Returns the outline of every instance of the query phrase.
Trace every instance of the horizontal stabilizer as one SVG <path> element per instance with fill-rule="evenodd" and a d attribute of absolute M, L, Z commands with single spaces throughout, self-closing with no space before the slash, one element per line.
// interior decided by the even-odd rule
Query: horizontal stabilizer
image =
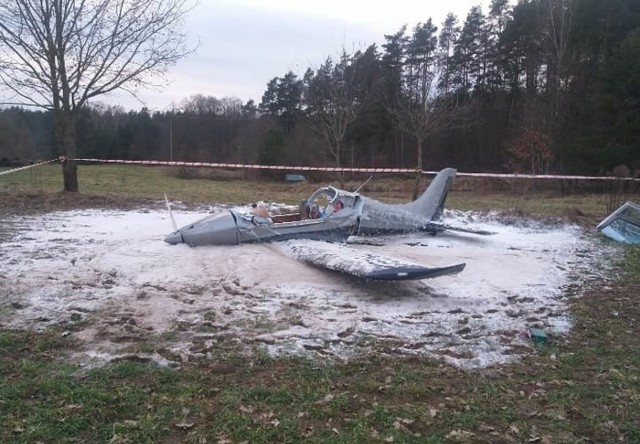
<path fill-rule="evenodd" d="M 318 241 L 289 241 L 282 244 L 284 249 L 298 260 L 318 267 L 336 271 L 353 276 L 369 280 L 383 280 L 387 281 L 424 279 L 459 273 L 464 269 L 465 263 L 442 267 L 430 267 L 391 257 L 374 254 L 370 252 L 360 251 L 343 244 L 335 244 Z"/>
<path fill-rule="evenodd" d="M 445 230 L 480 235 L 494 235 L 497 233 L 495 232 L 478 229 L 473 229 L 462 227 L 453 226 L 447 225 L 442 225 L 442 226 Z"/>

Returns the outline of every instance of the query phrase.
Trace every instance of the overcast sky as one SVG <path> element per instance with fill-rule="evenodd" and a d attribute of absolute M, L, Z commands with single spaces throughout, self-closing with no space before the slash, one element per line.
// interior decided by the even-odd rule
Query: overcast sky
<path fill-rule="evenodd" d="M 234 96 L 244 101 L 251 99 L 259 103 L 268 81 L 291 70 L 301 76 L 308 67 L 316 67 L 329 55 L 336 55 L 343 46 L 350 52 L 365 48 L 374 42 L 380 47 L 384 42 L 384 35 L 396 33 L 404 23 L 411 28 L 431 17 L 439 28 L 448 11 L 455 13 L 462 25 L 471 6 L 481 5 L 485 14 L 490 0 L 451 0 L 447 2 L 423 0 L 393 0 L 385 2 L 366 0 L 202 0 L 189 14 L 186 24 L 189 40 L 194 44 L 199 42 L 197 50 L 172 68 L 168 76 L 169 85 L 161 91 L 142 91 L 139 95 L 144 104 L 129 96 L 121 95 L 101 99 L 107 103 L 117 103 L 129 109 L 139 109 L 145 105 L 152 110 L 163 111 L 185 98 L 198 93 L 217 97 Z"/>

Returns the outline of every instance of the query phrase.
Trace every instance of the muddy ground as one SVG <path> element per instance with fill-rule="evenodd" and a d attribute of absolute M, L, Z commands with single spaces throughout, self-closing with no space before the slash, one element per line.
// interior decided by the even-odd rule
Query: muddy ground
<path fill-rule="evenodd" d="M 411 235 L 383 239 L 382 245 L 354 245 L 339 247 L 357 249 L 432 265 L 468 264 L 461 274 L 422 281 L 390 283 L 366 282 L 297 262 L 288 244 L 252 245 L 226 248 L 171 246 L 161 240 L 171 227 L 162 202 L 108 197 L 33 194 L 14 199 L 3 195 L 0 213 L 0 325 L 5 328 L 32 329 L 59 328 L 83 345 L 72 353 L 81 362 L 90 366 L 132 355 L 170 365 L 192 360 L 207 359 L 227 349 L 249 353 L 302 354 L 329 359 L 345 359 L 374 350 L 389 354 L 433 356 L 468 369 L 509 362 L 531 352 L 535 343 L 526 334 L 535 327 L 557 337 L 567 334 L 573 324 L 568 304 L 588 288 L 590 282 L 606 280 L 606 263 L 613 252 L 584 228 L 561 222 L 465 212 L 446 212 L 446 222 L 496 232 L 488 237 L 448 233 L 436 237 Z M 182 225 L 225 207 L 213 206 L 204 208 L 181 207 L 175 216 Z"/>

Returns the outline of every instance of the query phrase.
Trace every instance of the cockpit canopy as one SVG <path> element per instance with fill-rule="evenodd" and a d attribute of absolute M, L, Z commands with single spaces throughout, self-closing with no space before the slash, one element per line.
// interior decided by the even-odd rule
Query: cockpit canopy
<path fill-rule="evenodd" d="M 315 218 L 322 217 L 334 212 L 342 210 L 344 208 L 353 208 L 355 207 L 358 195 L 357 194 L 342 190 L 330 186 L 321 188 L 314 192 L 306 201 L 306 205 L 309 212 L 309 218 Z"/>

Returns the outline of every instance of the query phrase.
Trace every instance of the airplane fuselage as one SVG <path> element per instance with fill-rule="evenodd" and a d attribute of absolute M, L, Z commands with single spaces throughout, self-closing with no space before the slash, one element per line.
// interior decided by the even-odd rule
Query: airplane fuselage
<path fill-rule="evenodd" d="M 369 205 L 359 205 L 347 208 L 323 218 L 298 220 L 278 223 L 240 212 L 229 210 L 209 216 L 169 234 L 164 240 L 170 244 L 185 243 L 192 246 L 205 245 L 236 245 L 244 243 L 269 242 L 293 239 L 304 239 L 334 241 L 343 241 L 352 235 L 364 236 L 405 233 L 420 231 L 439 231 L 428 220 L 402 210 L 395 211 L 392 207 L 367 199 Z"/>
<path fill-rule="evenodd" d="M 330 187 L 320 188 L 305 201 L 305 206 L 298 215 L 265 217 L 257 212 L 233 210 L 229 210 L 206 217 L 196 222 L 183 227 L 166 236 L 165 241 L 171 244 L 184 243 L 194 246 L 201 245 L 236 245 L 244 243 L 269 242 L 293 239 L 305 239 L 335 241 L 343 241 L 352 235 L 365 236 L 416 232 L 420 231 L 435 233 L 444 229 L 432 221 L 441 215 L 445 199 L 455 173 L 455 169 L 443 169 L 434 179 L 420 198 L 407 204 L 385 204 L 362 195 Z"/>

